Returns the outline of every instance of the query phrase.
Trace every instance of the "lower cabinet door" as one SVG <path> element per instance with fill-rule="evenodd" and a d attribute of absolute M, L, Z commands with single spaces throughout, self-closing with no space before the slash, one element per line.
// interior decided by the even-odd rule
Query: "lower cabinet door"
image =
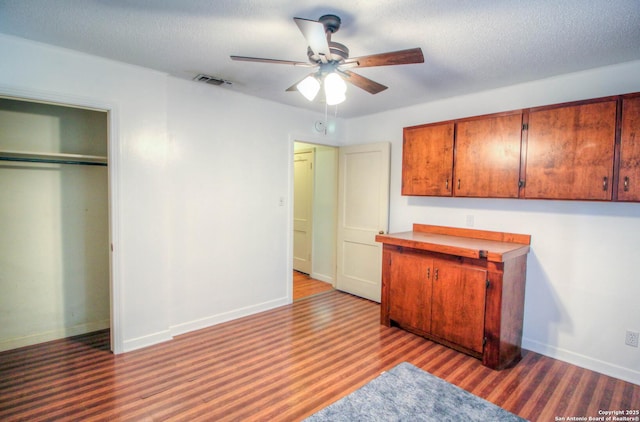
<path fill-rule="evenodd" d="M 428 297 L 431 293 L 431 265 L 433 259 L 418 255 L 401 253 L 392 253 L 390 269 L 390 300 L 389 313 L 390 319 L 402 325 L 429 332 L 431 328 L 431 314 L 430 301 Z"/>
<path fill-rule="evenodd" d="M 432 277 L 433 288 L 431 308 L 431 331 L 434 335 L 479 353 L 483 353 L 484 327 L 487 271 L 483 269 L 459 265 L 446 261 L 434 260 L 433 264 Z"/>

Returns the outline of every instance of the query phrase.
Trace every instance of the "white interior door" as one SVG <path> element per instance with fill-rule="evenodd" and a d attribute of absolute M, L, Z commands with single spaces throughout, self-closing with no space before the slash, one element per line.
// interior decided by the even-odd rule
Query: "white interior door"
<path fill-rule="evenodd" d="M 294 154 L 294 200 L 293 213 L 294 217 L 293 228 L 293 269 L 307 274 L 311 274 L 312 268 L 312 245 L 313 191 L 314 182 L 313 177 L 313 168 L 314 154 L 313 150 L 302 150 Z"/>
<path fill-rule="evenodd" d="M 371 144 L 341 147 L 339 154 L 338 218 L 337 277 L 336 289 L 379 302 L 381 291 L 381 276 L 382 244 L 375 242 L 375 236 L 380 232 L 386 233 L 388 229 L 390 143 Z"/>

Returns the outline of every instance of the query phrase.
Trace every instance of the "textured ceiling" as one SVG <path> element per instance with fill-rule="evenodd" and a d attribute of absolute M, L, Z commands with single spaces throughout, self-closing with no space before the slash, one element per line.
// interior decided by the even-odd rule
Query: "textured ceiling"
<path fill-rule="evenodd" d="M 324 113 L 325 105 L 319 102 L 310 103 L 297 93 L 284 90 L 308 73 L 309 69 L 283 65 L 231 61 L 229 55 L 236 55 L 306 61 L 306 43 L 292 18 L 299 17 L 316 20 L 323 14 L 331 13 L 342 17 L 342 26 L 332 39 L 348 46 L 353 57 L 417 47 L 421 47 L 426 58 L 423 64 L 357 69 L 357 73 L 390 87 L 379 94 L 371 95 L 353 86 L 349 87 L 346 102 L 338 106 L 338 116 L 354 117 L 446 97 L 479 91 L 607 65 L 640 59 L 640 0 L 454 0 L 327 0 L 322 2 L 301 0 L 262 1 L 257 0 L 0 0 L 0 32 L 155 69 L 187 80 L 202 72 L 231 81 L 233 85 L 209 86 L 211 90 L 228 89 Z"/>

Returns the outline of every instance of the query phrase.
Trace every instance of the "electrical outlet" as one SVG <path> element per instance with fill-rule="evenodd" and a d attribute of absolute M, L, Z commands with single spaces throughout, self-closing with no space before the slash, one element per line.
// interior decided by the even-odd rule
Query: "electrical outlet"
<path fill-rule="evenodd" d="M 473 227 L 474 225 L 474 215 L 466 215 L 466 226 L 469 227 Z"/>
<path fill-rule="evenodd" d="M 639 347 L 639 338 L 640 334 L 637 332 L 632 331 L 627 329 L 626 333 L 625 344 L 634 347 Z"/>

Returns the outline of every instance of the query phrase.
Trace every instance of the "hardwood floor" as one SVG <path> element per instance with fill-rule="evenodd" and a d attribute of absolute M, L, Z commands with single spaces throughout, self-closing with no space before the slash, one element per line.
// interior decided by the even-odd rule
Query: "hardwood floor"
<path fill-rule="evenodd" d="M 333 288 L 331 284 L 311 278 L 309 275 L 297 271 L 293 271 L 293 300 L 297 300 L 306 297 L 333 290 Z"/>
<path fill-rule="evenodd" d="M 379 305 L 338 291 L 330 291 L 296 301 L 291 305 L 182 335 L 169 342 L 120 355 L 108 352 L 109 336 L 105 331 L 0 353 L 0 421 L 85 421 L 89 420 L 148 421 L 170 420 L 183 421 L 297 421 L 360 387 L 380 373 L 403 361 L 407 361 L 531 421 L 554 421 L 556 416 L 598 417 L 598 410 L 639 409 L 640 387 L 530 352 L 525 352 L 522 361 L 511 369 L 496 371 L 483 367 L 478 360 L 398 329 L 379 325 Z"/>

